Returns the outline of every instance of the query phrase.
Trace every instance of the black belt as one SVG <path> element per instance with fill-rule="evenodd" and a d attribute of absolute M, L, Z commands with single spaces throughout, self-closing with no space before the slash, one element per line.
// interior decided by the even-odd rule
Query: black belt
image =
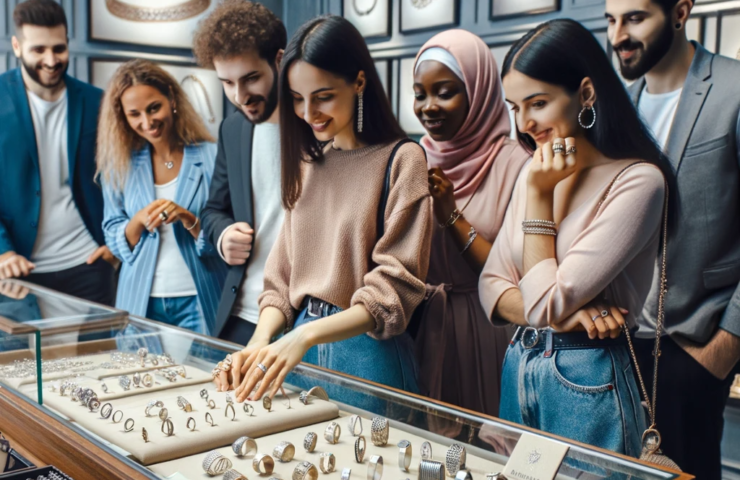
<path fill-rule="evenodd" d="M 510 343 L 512 345 L 521 340 L 522 346 L 526 349 L 545 350 L 545 357 L 551 357 L 554 350 L 605 348 L 627 345 L 626 336 L 621 335 L 615 339 L 610 338 L 602 339 L 597 338 L 593 339 L 589 338 L 587 332 L 579 332 L 557 333 L 550 329 L 542 329 L 538 330 L 533 327 L 518 327 Z"/>
<path fill-rule="evenodd" d="M 308 309 L 307 313 L 309 317 L 323 317 L 328 316 L 330 310 L 335 307 L 333 304 L 324 301 L 310 296 L 305 296 L 302 302 L 302 309 Z"/>

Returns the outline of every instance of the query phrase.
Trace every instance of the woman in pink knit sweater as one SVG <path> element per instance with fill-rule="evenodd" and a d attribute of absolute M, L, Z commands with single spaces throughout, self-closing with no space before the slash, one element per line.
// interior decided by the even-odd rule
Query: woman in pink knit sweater
<path fill-rule="evenodd" d="M 424 297 L 431 239 L 432 217 L 425 156 L 421 147 L 412 142 L 402 142 L 405 137 L 393 114 L 365 42 L 354 26 L 342 17 L 326 16 L 312 20 L 299 29 L 285 50 L 280 80 L 280 111 L 282 150 L 282 193 L 286 220 L 266 263 L 264 292 L 259 299 L 261 313 L 256 330 L 246 349 L 234 355 L 230 374 L 222 388 L 235 387 L 238 402 L 266 394 L 273 396 L 294 366 L 303 361 L 409 391 L 418 391 L 412 341 L 405 330 L 412 313 Z M 373 409 L 362 397 L 351 402 L 344 393 L 337 399 Z M 292 377 L 289 382 L 303 386 L 300 378 Z M 325 385 L 331 396 L 337 386 Z M 271 344 L 271 339 L 287 331 L 285 335 Z"/>
<path fill-rule="evenodd" d="M 571 20 L 552 20 L 532 30 L 511 48 L 501 69 L 506 98 L 514 111 L 519 132 L 537 147 L 532 161 L 521 173 L 503 224 L 481 276 L 479 286 L 483 307 L 493 321 L 519 325 L 504 360 L 500 414 L 502 418 L 624 454 L 638 456 L 645 422 L 625 336 L 619 336 L 621 324 L 633 328 L 650 288 L 659 242 L 664 206 L 665 178 L 670 178 L 670 168 L 639 118 L 600 44 L 586 28 Z"/>

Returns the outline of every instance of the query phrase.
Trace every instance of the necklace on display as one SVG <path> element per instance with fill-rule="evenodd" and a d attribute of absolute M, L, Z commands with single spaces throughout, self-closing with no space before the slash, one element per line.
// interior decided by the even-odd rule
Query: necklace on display
<path fill-rule="evenodd" d="M 127 20 L 138 22 L 169 22 L 178 21 L 194 17 L 206 11 L 210 5 L 210 0 L 188 0 L 184 2 L 166 7 L 142 7 L 126 3 L 120 0 L 106 0 L 106 6 L 109 12 L 115 16 Z"/>
<path fill-rule="evenodd" d="M 199 86 L 205 100 L 208 111 L 209 116 L 207 120 L 208 122 L 213 124 L 216 120 L 214 111 L 206 88 L 202 81 L 195 75 L 191 74 L 183 78 L 184 79 L 180 82 L 181 86 L 184 85 L 187 80 L 191 80 Z"/>
<path fill-rule="evenodd" d="M 432 0 L 411 0 L 412 5 L 416 8 L 419 9 L 423 9 L 429 5 L 434 1 Z"/>
<path fill-rule="evenodd" d="M 365 16 L 369 14 L 373 11 L 377 4 L 378 0 L 372 0 L 372 4 L 368 8 L 364 9 L 361 9 L 358 5 L 358 0 L 353 0 L 352 5 L 353 3 L 353 8 L 357 14 L 357 15 L 361 16 Z"/>

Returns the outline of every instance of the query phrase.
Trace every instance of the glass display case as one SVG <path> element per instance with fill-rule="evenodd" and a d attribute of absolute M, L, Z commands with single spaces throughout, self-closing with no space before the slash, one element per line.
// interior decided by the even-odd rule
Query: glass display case
<path fill-rule="evenodd" d="M 385 479 L 426 478 L 418 472 L 423 453 L 429 460 L 445 463 L 456 444 L 468 454 L 465 467 L 476 480 L 503 470 L 521 435 L 532 435 L 569 447 L 556 478 L 685 479 L 691 476 L 663 469 L 593 447 L 328 370 L 301 363 L 286 381 L 286 392 L 275 397 L 272 402 L 258 400 L 237 404 L 227 392 L 215 392 L 210 373 L 215 364 L 240 346 L 62 295 L 22 282 L 0 282 L 0 380 L 0 429 L 19 441 L 31 442 L 35 456 L 66 471 L 73 478 L 207 478 L 203 461 L 212 450 L 245 476 L 256 476 L 252 455 L 243 456 L 233 442 L 244 435 L 256 439 L 258 452 L 274 456 L 274 471 L 266 474 L 264 462 L 256 464 L 261 476 L 288 480 L 303 460 L 320 467 L 322 454 L 334 454 L 337 480 L 344 468 L 354 469 L 354 476 L 366 477 L 376 455 L 385 457 Z M 377 416 L 390 422 L 385 445 L 375 445 Z M 294 456 L 283 463 L 274 447 L 287 440 L 294 448 Z M 363 462 L 357 462 L 360 431 L 365 442 Z M 304 446 L 314 432 L 319 442 L 311 453 Z M 335 421 L 341 432 L 336 443 L 328 429 Z M 408 469 L 404 468 L 404 447 L 409 456 Z M 318 386 L 309 396 L 300 394 Z"/>

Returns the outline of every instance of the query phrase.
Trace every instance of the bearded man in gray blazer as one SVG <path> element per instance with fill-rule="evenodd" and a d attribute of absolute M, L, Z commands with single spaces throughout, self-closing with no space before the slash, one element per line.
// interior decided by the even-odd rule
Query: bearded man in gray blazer
<path fill-rule="evenodd" d="M 642 117 L 669 158 L 674 170 L 676 186 L 670 193 L 675 208 L 669 222 L 667 242 L 667 284 L 665 334 L 662 339 L 658 382 L 657 427 L 663 436 L 662 450 L 686 471 L 703 479 L 721 479 L 721 444 L 724 406 L 728 397 L 732 371 L 740 358 L 740 160 L 740 62 L 711 53 L 695 42 L 688 42 L 685 29 L 693 4 L 692 0 L 606 0 L 609 39 L 619 59 L 622 77 L 633 82 L 628 89 Z M 639 363 L 649 391 L 652 391 L 652 355 L 657 309 L 659 276 L 656 269 L 654 284 L 638 323 L 640 327 L 635 344 Z"/>

